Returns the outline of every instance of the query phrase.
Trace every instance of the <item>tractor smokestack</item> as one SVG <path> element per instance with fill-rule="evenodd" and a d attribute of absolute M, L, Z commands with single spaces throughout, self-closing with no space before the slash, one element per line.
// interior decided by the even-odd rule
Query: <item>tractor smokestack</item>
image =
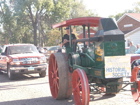
<path fill-rule="evenodd" d="M 123 35 L 124 33 L 119 29 L 118 28 L 118 27 L 115 21 L 111 18 L 102 18 L 100 21 L 99 25 L 98 30 L 95 34 L 95 36 L 104 35 Z"/>

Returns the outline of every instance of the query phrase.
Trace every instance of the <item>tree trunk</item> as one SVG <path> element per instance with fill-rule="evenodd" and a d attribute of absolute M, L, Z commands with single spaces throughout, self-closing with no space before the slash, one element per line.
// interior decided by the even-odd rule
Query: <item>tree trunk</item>
<path fill-rule="evenodd" d="M 37 42 L 37 27 L 35 23 L 33 27 L 35 28 L 33 29 L 34 37 L 33 35 L 34 40 L 34 44 L 36 47 L 38 43 Z"/>

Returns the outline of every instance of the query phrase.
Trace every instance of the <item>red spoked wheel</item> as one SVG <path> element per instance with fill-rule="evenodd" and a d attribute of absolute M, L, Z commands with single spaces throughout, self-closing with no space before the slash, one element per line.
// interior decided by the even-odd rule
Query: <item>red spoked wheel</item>
<path fill-rule="evenodd" d="M 49 69 L 48 73 L 49 71 L 49 81 L 51 93 L 53 97 L 53 98 L 58 99 L 62 99 L 69 98 L 72 94 L 71 78 L 71 74 L 69 72 L 68 66 L 68 62 L 66 60 L 66 55 L 61 53 L 54 53 L 56 54 L 51 54 L 49 60 L 49 66 L 48 71 Z"/>
<path fill-rule="evenodd" d="M 89 94 L 90 96 L 89 87 L 88 81 L 85 71 L 78 68 L 79 69 L 74 70 L 73 74 L 72 75 L 72 88 L 74 97 L 75 105 L 89 105 Z"/>
<path fill-rule="evenodd" d="M 133 69 L 132 71 L 131 82 L 135 82 L 134 83 L 131 87 L 131 90 L 133 98 L 135 102 L 140 103 L 140 82 L 138 78 L 139 73 L 138 75 L 140 68 L 140 66 L 138 66 L 134 68 Z"/>

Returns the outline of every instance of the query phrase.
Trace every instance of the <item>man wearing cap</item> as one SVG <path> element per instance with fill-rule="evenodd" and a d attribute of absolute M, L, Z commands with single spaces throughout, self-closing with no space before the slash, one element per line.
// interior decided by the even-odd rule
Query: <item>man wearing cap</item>
<path fill-rule="evenodd" d="M 66 52 L 70 52 L 71 51 L 69 39 L 70 35 L 71 35 L 72 43 L 74 43 L 76 39 L 75 35 L 73 34 L 70 34 L 69 27 L 68 27 L 64 30 L 66 30 L 67 34 L 65 34 L 62 38 L 62 46 L 65 46 L 66 48 Z"/>

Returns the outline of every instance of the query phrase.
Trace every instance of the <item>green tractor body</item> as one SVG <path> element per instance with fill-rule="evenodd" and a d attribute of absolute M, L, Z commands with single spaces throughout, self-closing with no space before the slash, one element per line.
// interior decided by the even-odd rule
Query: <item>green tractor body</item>
<path fill-rule="evenodd" d="M 74 70 L 78 68 L 79 68 L 85 71 L 87 75 L 89 82 L 94 83 L 97 85 L 105 86 L 106 88 L 107 93 L 115 93 L 119 91 L 117 87 L 120 85 L 119 80 L 124 77 L 130 76 L 131 74 L 130 57 L 126 56 L 125 55 L 125 44 L 124 35 L 117 27 L 113 20 L 109 18 L 101 19 L 99 27 L 99 31 L 96 32 L 94 37 L 79 39 L 76 42 L 75 47 L 73 51 L 69 53 L 69 65 L 73 71 Z M 83 48 L 79 49 L 78 44 L 78 43 L 82 43 L 83 44 Z M 112 89 L 107 87 L 111 82 L 111 85 Z M 109 28 L 105 28 L 110 25 L 112 26 Z"/>
<path fill-rule="evenodd" d="M 132 94 L 135 101 L 140 102 L 139 94 L 140 88 L 138 87 L 140 83 L 137 79 L 137 75 L 140 69 L 140 67 L 135 68 L 132 71 L 132 77 L 131 74 L 131 56 L 125 54 L 125 43 L 124 32 L 120 31 L 116 24 L 114 20 L 110 18 L 90 17 L 82 17 L 68 20 L 57 24 L 53 25 L 53 28 L 61 28 L 61 32 L 63 31 L 63 27 L 70 27 L 70 34 L 72 31 L 70 26 L 79 26 L 79 25 L 83 27 L 83 38 L 78 39 L 74 42 L 69 34 L 69 39 L 70 46 L 66 49 L 66 53 L 58 52 L 60 53 L 51 54 L 49 61 L 49 79 L 50 87 L 52 95 L 55 99 L 64 99 L 70 97 L 73 91 L 75 103 L 77 105 L 89 105 L 89 99 L 90 101 L 89 93 L 97 93 L 116 94 L 120 91 L 124 89 L 127 85 L 131 85 Z M 90 28 L 96 28 L 97 30 L 95 34 L 91 38 Z M 123 77 L 127 77 L 131 76 L 131 82 L 123 81 Z M 87 26 L 88 33 L 88 38 L 85 31 Z M 123 88 L 122 85 L 126 85 Z"/>
<path fill-rule="evenodd" d="M 87 74 L 88 75 L 95 77 L 103 79 L 106 78 L 105 74 L 105 66 L 107 62 L 105 62 L 105 58 L 108 57 L 110 57 L 110 61 L 112 56 L 113 59 L 113 57 L 120 58 L 121 56 L 124 57 L 125 55 L 125 45 L 124 34 L 118 29 L 116 25 L 112 19 L 101 19 L 100 25 L 99 29 L 100 29 L 95 35 L 95 37 L 82 39 L 77 40 L 77 44 L 79 42 L 83 42 L 83 47 L 80 52 L 78 50 L 80 49 L 77 49 L 71 53 L 70 53 L 72 57 L 71 58 L 69 62 L 70 62 L 70 66 L 74 69 L 79 68 L 80 66 L 80 68 L 85 70 Z M 112 29 L 106 29 L 107 28 L 103 25 L 107 25 L 105 24 L 112 24 L 112 27 L 109 27 Z M 114 78 L 119 78 L 124 75 L 120 75 L 122 76 L 114 76 Z M 119 71 L 119 66 L 118 69 L 114 69 L 117 71 Z M 115 61 L 117 60 L 113 61 L 111 62 L 117 62 Z M 87 43 L 88 45 L 88 46 L 86 45 Z M 104 28 L 105 27 L 105 30 Z"/>

